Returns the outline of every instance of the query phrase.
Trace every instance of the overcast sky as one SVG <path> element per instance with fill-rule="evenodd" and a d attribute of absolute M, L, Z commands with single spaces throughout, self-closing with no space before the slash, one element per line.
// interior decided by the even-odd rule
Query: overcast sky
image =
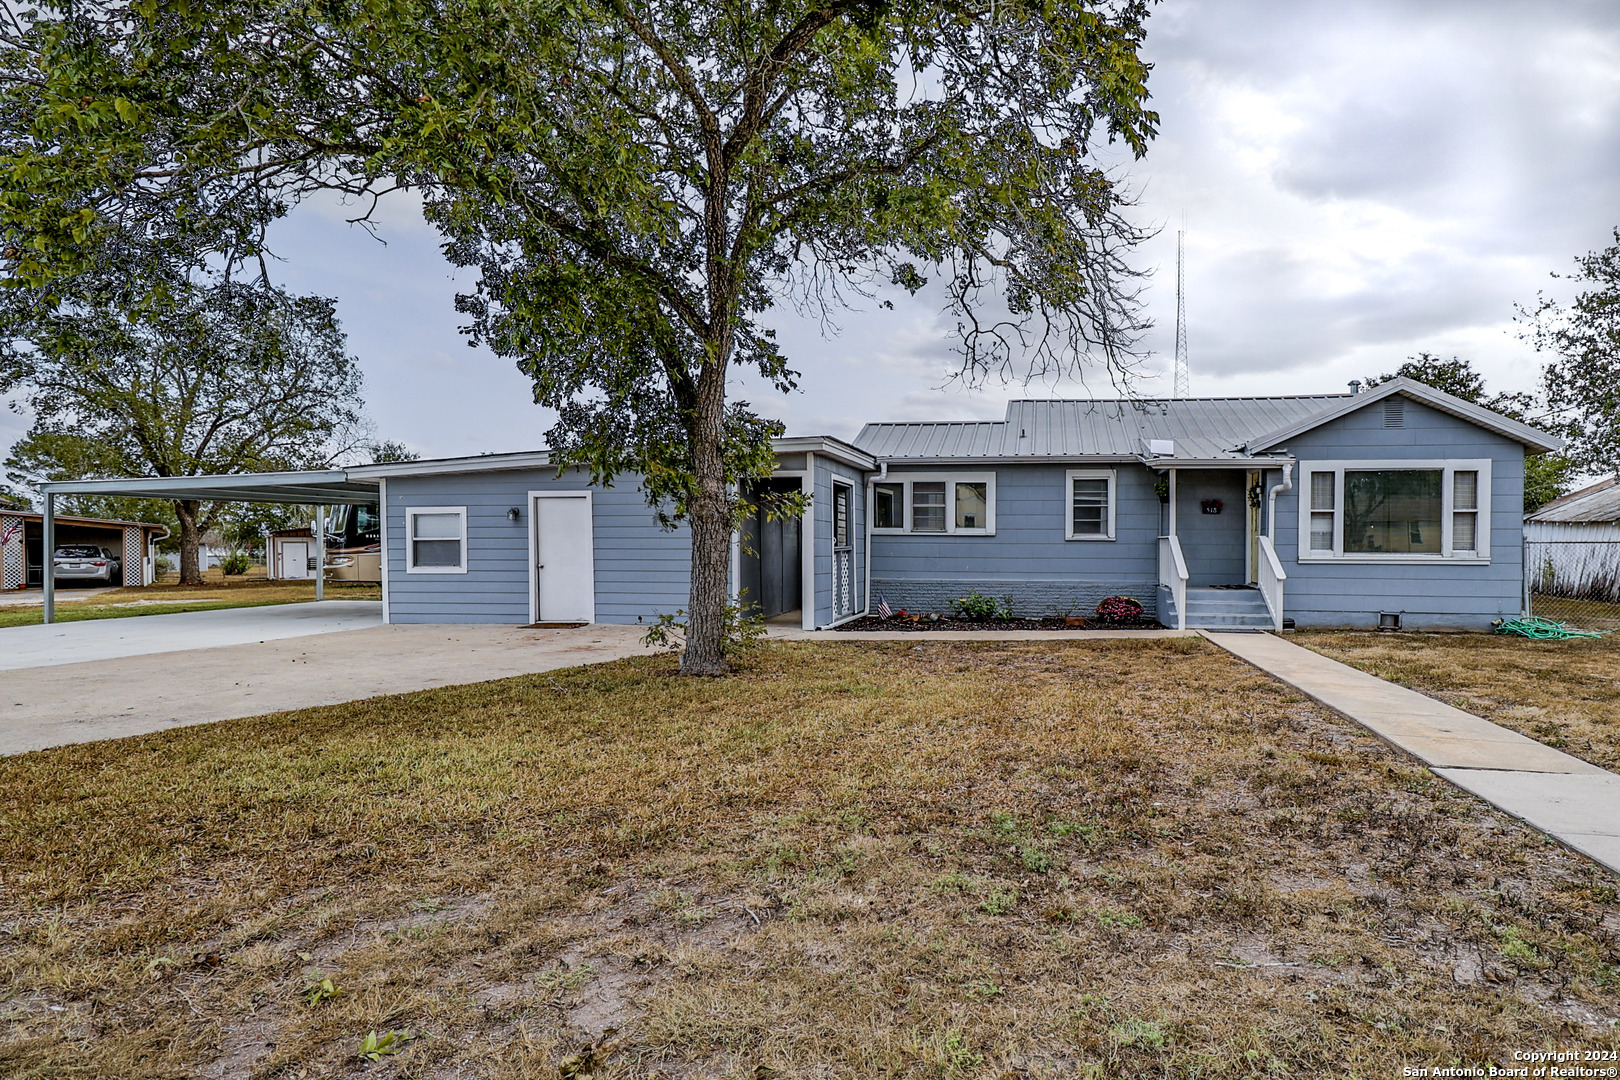
<path fill-rule="evenodd" d="M 1530 304 L 1578 254 L 1606 246 L 1620 219 L 1620 5 L 1610 0 L 1416 0 L 1308 2 L 1162 2 L 1150 19 L 1146 55 L 1155 65 L 1150 84 L 1163 127 L 1147 158 L 1129 168 L 1141 223 L 1163 229 L 1140 253 L 1141 265 L 1158 268 L 1147 298 L 1158 327 L 1148 340 L 1163 365 L 1173 340 L 1175 230 L 1186 214 L 1187 309 L 1194 395 L 1336 392 L 1351 378 L 1387 371 L 1420 349 L 1473 359 L 1495 389 L 1529 388 L 1541 361 L 1514 333 L 1514 304 Z M 343 209 L 330 204 L 301 207 L 279 230 L 288 287 L 337 297 L 350 344 L 365 371 L 367 405 L 380 433 L 432 456 L 526 449 L 541 444 L 546 422 L 512 365 L 461 342 L 452 296 L 468 285 L 440 256 L 436 236 L 407 202 L 396 202 L 383 219 L 383 244 L 343 222 Z M 925 298 L 892 310 L 847 313 L 835 337 L 784 310 L 776 323 L 803 385 L 785 400 L 745 384 L 735 388 L 798 434 L 853 435 L 866 420 L 999 417 L 1008 397 L 1114 395 L 1108 384 L 941 389 L 952 368 L 950 328 Z M 21 432 L 19 417 L 0 417 L 0 446 Z"/>

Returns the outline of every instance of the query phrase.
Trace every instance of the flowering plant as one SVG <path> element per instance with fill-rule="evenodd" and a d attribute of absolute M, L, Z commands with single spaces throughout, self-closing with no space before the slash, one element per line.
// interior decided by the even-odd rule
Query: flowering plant
<path fill-rule="evenodd" d="M 1144 608 L 1139 602 L 1129 596 L 1113 596 L 1105 599 L 1098 604 L 1095 610 L 1099 620 L 1105 623 L 1115 623 L 1134 622 L 1142 619 Z"/>

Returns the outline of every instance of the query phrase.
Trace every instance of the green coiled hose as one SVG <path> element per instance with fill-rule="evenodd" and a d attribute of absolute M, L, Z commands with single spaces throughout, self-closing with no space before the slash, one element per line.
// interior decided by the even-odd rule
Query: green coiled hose
<path fill-rule="evenodd" d="M 1565 623 L 1538 617 L 1529 617 L 1519 619 L 1500 621 L 1493 624 L 1496 633 L 1523 637 L 1536 640 L 1562 640 L 1600 638 L 1612 632 L 1606 630 L 1600 631 L 1575 629 Z"/>

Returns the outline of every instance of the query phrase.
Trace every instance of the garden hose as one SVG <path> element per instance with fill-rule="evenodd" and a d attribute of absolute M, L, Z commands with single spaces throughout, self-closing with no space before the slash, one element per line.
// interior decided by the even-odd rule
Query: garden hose
<path fill-rule="evenodd" d="M 1528 617 L 1519 619 L 1500 621 L 1493 624 L 1496 633 L 1523 637 L 1538 640 L 1562 640 L 1600 638 L 1613 631 L 1594 631 L 1575 629 L 1564 623 L 1538 617 Z"/>

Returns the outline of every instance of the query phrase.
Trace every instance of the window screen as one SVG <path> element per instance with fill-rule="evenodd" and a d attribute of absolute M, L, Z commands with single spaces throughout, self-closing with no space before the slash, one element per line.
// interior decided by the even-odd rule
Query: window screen
<path fill-rule="evenodd" d="M 1310 549 L 1314 551 L 1332 551 L 1334 547 L 1335 505 L 1335 474 L 1330 472 L 1316 472 L 1311 474 L 1310 499 L 1311 514 L 1310 523 Z"/>
<path fill-rule="evenodd" d="M 946 532 L 946 485 L 944 481 L 934 482 L 914 482 L 912 486 L 912 532 Z"/>
<path fill-rule="evenodd" d="M 455 513 L 413 513 L 412 549 L 413 565 L 418 568 L 456 568 L 462 566 L 462 515 Z"/>
<path fill-rule="evenodd" d="M 1108 527 L 1109 480 L 1105 478 L 1075 478 L 1073 482 L 1072 501 L 1072 536 L 1106 536 Z"/>
<path fill-rule="evenodd" d="M 833 488 L 833 527 L 835 547 L 848 547 L 850 543 L 850 488 L 836 483 Z"/>
<path fill-rule="evenodd" d="M 1479 513 L 1478 472 L 1458 470 L 1453 477 L 1453 550 L 1471 552 L 1478 548 Z"/>

